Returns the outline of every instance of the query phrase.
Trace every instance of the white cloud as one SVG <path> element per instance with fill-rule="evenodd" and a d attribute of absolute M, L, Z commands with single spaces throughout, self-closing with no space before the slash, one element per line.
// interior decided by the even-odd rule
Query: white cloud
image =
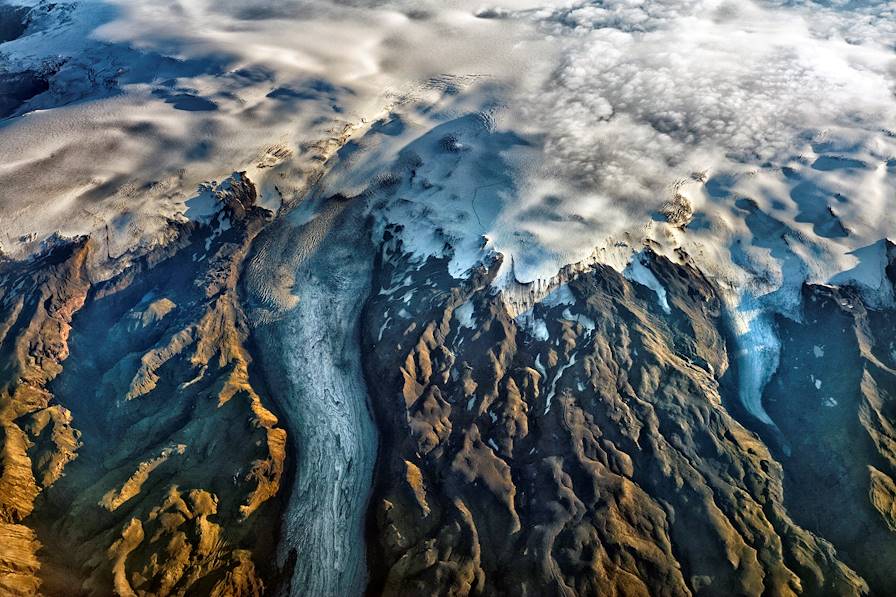
<path fill-rule="evenodd" d="M 894 138 L 886 132 L 895 127 L 893 3 L 829 6 L 810 3 L 607 1 L 514 15 L 534 22 L 562 48 L 561 57 L 548 84 L 513 103 L 518 115 L 508 123 L 543 136 L 545 152 L 530 192 L 553 186 L 566 201 L 558 208 L 585 215 L 591 204 L 612 204 L 628 218 L 613 213 L 594 222 L 593 230 L 616 239 L 626 232 L 638 235 L 656 211 L 696 172 L 735 181 L 722 196 L 712 197 L 698 184 L 688 184 L 690 198 L 704 210 L 710 232 L 674 233 L 674 241 L 691 247 L 712 245 L 714 264 L 728 270 L 732 259 L 723 249 L 737 240 L 766 244 L 773 239 L 755 239 L 734 199 L 748 195 L 765 212 L 791 226 L 793 236 L 804 234 L 813 257 L 804 266 L 808 276 L 824 279 L 849 265 L 847 252 L 883 237 L 892 229 L 893 176 L 885 164 L 894 154 Z M 829 238 L 826 204 L 814 211 L 791 196 L 798 185 L 819 185 L 818 201 L 828 203 L 850 234 L 848 238 Z M 822 173 L 810 166 L 821 154 L 850 156 L 865 167 Z M 591 248 L 567 228 L 563 232 L 564 254 L 586 255 Z M 552 232 L 546 224 L 525 222 L 550 247 Z M 774 274 L 782 265 L 768 256 L 755 263 Z M 746 251 L 770 251 L 760 246 Z M 793 168 L 787 176 L 781 167 Z M 510 212 L 504 222 L 514 222 Z"/>
<path fill-rule="evenodd" d="M 496 248 L 513 254 L 522 277 L 547 276 L 563 264 L 625 240 L 634 246 L 647 235 L 669 246 L 684 246 L 711 270 L 764 292 L 773 291 L 788 271 L 823 280 L 857 265 L 851 253 L 893 230 L 894 172 L 896 105 L 894 101 L 896 13 L 893 2 L 777 2 L 654 0 L 454 2 L 383 2 L 167 0 L 137 3 L 120 0 L 83 0 L 58 27 L 2 46 L 3 60 L 19 69 L 64 54 L 73 73 L 97 72 L 114 80 L 117 97 L 85 96 L 89 101 L 18 118 L 0 129 L 0 181 L 7 250 L 19 235 L 61 228 L 70 233 L 108 221 L 126 205 L 137 221 L 118 242 L 122 249 L 178 210 L 200 181 L 245 168 L 262 183 L 264 197 L 276 204 L 275 186 L 287 195 L 301 191 L 321 139 L 341 133 L 343 125 L 376 118 L 389 104 L 402 115 L 409 130 L 374 144 L 353 161 L 365 175 L 388 169 L 403 145 L 463 113 L 484 110 L 494 131 L 521 134 L 530 144 L 499 149 L 487 144 L 464 155 L 480 156 L 460 176 L 440 181 L 439 210 L 421 208 L 430 227 L 444 222 L 449 237 L 472 236 L 464 246 L 478 247 L 477 235 L 486 234 Z M 696 212 L 686 233 L 663 225 L 656 212 L 675 195 L 686 197 Z M 288 147 L 292 156 L 273 168 L 257 169 L 271 148 Z M 490 204 L 486 221 L 466 197 L 485 184 Z M 69 101 L 62 93 L 32 107 Z M 177 109 L 196 105 L 215 108 L 199 112 Z M 454 211 L 443 209 L 453 201 L 467 205 Z M 498 163 L 507 176 L 486 172 Z"/>

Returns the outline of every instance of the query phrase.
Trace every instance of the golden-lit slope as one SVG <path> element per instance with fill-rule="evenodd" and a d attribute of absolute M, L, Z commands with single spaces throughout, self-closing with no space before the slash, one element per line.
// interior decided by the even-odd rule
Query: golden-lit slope
<path fill-rule="evenodd" d="M 110 281 L 91 285 L 84 267 L 87 252 L 98 249 L 92 241 L 62 242 L 37 261 L 6 264 L 3 285 L 3 470 L 1 490 L 4 540 L 0 560 L 4 592 L 30 594 L 39 586 L 48 594 L 179 594 L 186 590 L 222 595 L 259 594 L 264 584 L 258 567 L 270 574 L 265 556 L 276 542 L 278 504 L 274 501 L 284 472 L 286 436 L 251 375 L 246 326 L 235 294 L 239 270 L 252 238 L 271 215 L 254 205 L 255 188 L 246 178 L 237 175 L 215 197 L 223 206 L 208 226 L 181 229 L 179 243 L 139 259 Z"/>

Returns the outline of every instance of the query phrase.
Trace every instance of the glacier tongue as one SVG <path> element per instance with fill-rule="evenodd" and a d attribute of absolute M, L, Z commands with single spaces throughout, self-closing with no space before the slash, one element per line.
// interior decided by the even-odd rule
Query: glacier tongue
<path fill-rule="evenodd" d="M 358 325 L 361 309 L 370 290 L 373 256 L 363 231 L 362 202 L 330 203 L 311 221 L 298 225 L 286 219 L 260 242 L 259 252 L 248 273 L 249 300 L 262 303 L 269 309 L 256 309 L 263 368 L 283 413 L 297 457 L 295 477 L 284 516 L 284 528 L 279 553 L 281 567 L 295 559 L 289 595 L 350 595 L 363 593 L 367 577 L 362 530 L 377 448 L 377 435 L 367 404 L 367 391 L 361 368 Z M 294 277 L 271 276 L 268 270 L 281 262 L 294 269 Z M 273 301 L 269 298 L 291 294 L 295 300 Z M 285 288 L 265 288 L 269 284 L 286 284 Z"/>
<path fill-rule="evenodd" d="M 729 305 L 729 316 L 737 347 L 738 381 L 739 398 L 747 411 L 765 424 L 776 428 L 774 421 L 770 418 L 762 404 L 762 397 L 765 386 L 777 369 L 780 357 L 781 344 L 775 332 L 771 313 L 749 294 L 745 294 L 738 305 Z"/>

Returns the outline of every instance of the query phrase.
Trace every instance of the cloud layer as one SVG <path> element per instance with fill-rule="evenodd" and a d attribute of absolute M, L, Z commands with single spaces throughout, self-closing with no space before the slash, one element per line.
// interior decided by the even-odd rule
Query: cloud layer
<path fill-rule="evenodd" d="M 183 211 L 199 183 L 244 168 L 261 183 L 263 199 L 272 208 L 302 196 L 320 163 L 348 134 L 360 150 L 349 158 L 346 151 L 325 187 L 358 190 L 416 152 L 432 178 L 424 192 L 409 186 L 395 193 L 420 208 L 414 217 L 475 255 L 484 235 L 494 248 L 512 255 L 521 278 L 542 277 L 595 251 L 606 260 L 624 259 L 648 237 L 669 250 L 682 246 L 709 269 L 756 294 L 774 293 L 783 283 L 848 275 L 874 286 L 874 274 L 856 255 L 893 229 L 896 111 L 894 100 L 896 24 L 893 2 L 564 1 L 444 2 L 329 1 L 85 0 L 43 12 L 25 36 L 0 46 L 6 70 L 51 69 L 50 91 L 27 102 L 0 129 L 0 190 L 7 252 L 58 229 L 69 234 L 111 225 L 110 252 L 116 254 L 164 229 L 165 219 Z M 442 155 L 432 132 L 438 128 L 470 151 Z M 370 133 L 369 124 L 382 117 L 402 122 L 401 134 Z M 684 230 L 665 221 L 671 208 L 691 220 Z M 464 114 L 479 114 L 484 128 L 471 127 Z M 392 205 L 388 217 L 406 217 Z"/>
<path fill-rule="evenodd" d="M 893 45 L 892 4 L 861 8 L 792 3 L 775 5 L 745 2 L 603 2 L 556 8 L 516 16 L 534 21 L 564 49 L 548 86 L 519 103 L 519 122 L 546 136 L 536 191 L 551 187 L 598 229 L 613 235 L 650 222 L 649 214 L 681 192 L 690 199 L 712 234 L 705 241 L 727 246 L 734 236 L 751 236 L 735 203 L 739 195 L 753 199 L 762 211 L 793 225 L 794 233 L 816 238 L 829 204 L 854 237 L 834 244 L 817 237 L 822 249 L 842 256 L 843 248 L 884 236 L 893 223 L 885 215 L 893 200 L 892 167 L 887 165 L 894 152 Z M 853 156 L 853 167 L 822 173 L 811 165 L 822 156 Z M 817 184 L 821 213 L 812 215 L 794 196 Z M 680 241 L 700 239 L 699 229 Z M 831 199 L 839 192 L 844 201 Z"/>

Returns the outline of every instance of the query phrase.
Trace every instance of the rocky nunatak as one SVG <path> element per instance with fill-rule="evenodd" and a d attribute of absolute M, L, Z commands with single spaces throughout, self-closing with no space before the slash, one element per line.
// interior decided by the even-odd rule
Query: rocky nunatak
<path fill-rule="evenodd" d="M 39 258 L 2 264 L 0 291 L 0 586 L 1 594 L 99 595 L 174 594 L 253 595 L 263 592 L 277 533 L 280 505 L 276 497 L 285 465 L 285 434 L 250 369 L 246 327 L 236 294 L 239 271 L 253 237 L 272 215 L 255 204 L 255 187 L 240 173 L 209 191 L 218 211 L 203 225 L 172 223 L 178 240 L 129 260 L 119 274 L 103 282 L 91 282 L 89 253 L 104 250 L 100 242 L 90 239 L 54 240 Z"/>
<path fill-rule="evenodd" d="M 555 595 L 818 595 L 893 594 L 896 568 L 894 511 L 893 346 L 892 312 L 867 310 L 856 292 L 809 288 L 806 322 L 779 321 L 792 350 L 799 331 L 821 338 L 832 323 L 848 332 L 850 361 L 824 374 L 845 379 L 840 411 L 828 407 L 805 371 L 806 383 L 785 384 L 772 414 L 781 429 L 766 428 L 739 409 L 718 289 L 682 256 L 681 265 L 647 252 L 646 265 L 665 289 L 667 306 L 650 290 L 603 266 L 565 271 L 542 293 L 515 292 L 512 302 L 490 285 L 500 260 L 460 281 L 448 276 L 447 259 L 414 259 L 403 251 L 399 231 L 388 231 L 377 265 L 377 280 L 365 313 L 363 342 L 372 403 L 382 437 L 369 523 L 372 592 L 393 595 L 462 594 Z M 788 347 L 778 376 L 791 374 Z"/>

